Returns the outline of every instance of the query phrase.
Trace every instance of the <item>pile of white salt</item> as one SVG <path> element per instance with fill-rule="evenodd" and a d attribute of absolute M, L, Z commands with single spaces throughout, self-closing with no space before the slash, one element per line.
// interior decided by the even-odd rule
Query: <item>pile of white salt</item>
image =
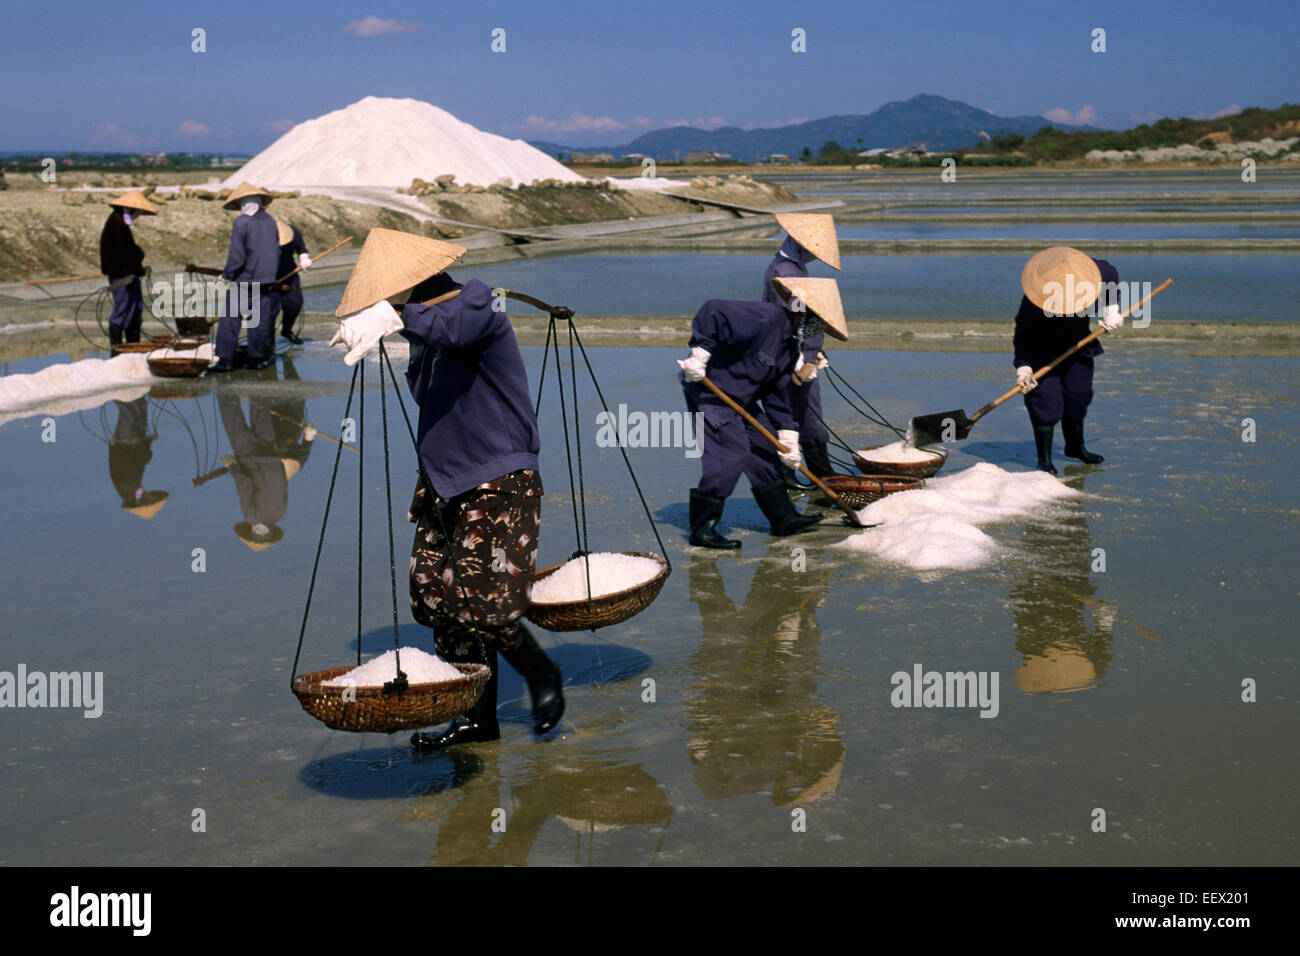
<path fill-rule="evenodd" d="M 856 454 L 865 460 L 885 463 L 913 463 L 930 462 L 943 456 L 938 452 L 917 448 L 902 440 L 893 443 L 870 449 L 859 449 Z"/>
<path fill-rule="evenodd" d="M 871 554 L 919 570 L 976 568 L 992 560 L 1000 547 L 981 527 L 1037 512 L 1052 504 L 1082 495 L 1045 471 L 1008 472 L 990 463 L 981 463 L 950 476 L 930 480 L 924 488 L 890 495 L 857 512 L 863 523 L 880 525 L 851 536 L 837 546 Z"/>
<path fill-rule="evenodd" d="M 401 667 L 406 676 L 409 685 L 439 683 L 458 679 L 463 676 L 460 671 L 439 657 L 416 648 L 403 648 L 401 652 Z M 395 650 L 391 650 L 339 676 L 322 683 L 325 687 L 338 687 L 355 686 L 359 688 L 381 687 L 386 683 L 395 679 L 397 674 L 397 655 Z"/>
<path fill-rule="evenodd" d="M 531 598 L 533 604 L 555 604 L 586 600 L 588 596 L 587 568 L 590 567 L 590 596 L 595 598 L 623 591 L 647 582 L 659 574 L 662 567 L 660 562 L 652 559 L 619 553 L 597 552 L 586 557 L 572 559 L 547 576 L 536 581 L 533 586 Z"/>
<path fill-rule="evenodd" d="M 151 377 L 144 354 L 135 353 L 120 355 L 106 360 L 90 358 L 75 362 L 54 364 L 35 372 L 0 376 L 0 412 L 10 412 L 55 401 L 149 382 Z"/>

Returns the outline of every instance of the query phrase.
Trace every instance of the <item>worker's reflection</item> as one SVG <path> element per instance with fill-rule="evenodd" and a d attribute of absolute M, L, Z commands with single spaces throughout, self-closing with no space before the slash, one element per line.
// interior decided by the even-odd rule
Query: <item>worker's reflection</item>
<path fill-rule="evenodd" d="M 290 479 L 300 471 L 309 456 L 317 433 L 308 421 L 306 397 L 300 391 L 292 390 L 284 393 L 268 404 L 271 415 L 275 449 L 281 460 L 287 479 Z M 284 382 L 299 382 L 300 378 L 291 356 L 287 354 L 282 359 Z"/>
<path fill-rule="evenodd" d="M 1111 657 L 1113 616 L 1108 607 L 1092 598 L 1096 590 L 1091 573 L 1091 540 L 1086 517 L 1079 509 L 1056 521 L 1031 523 L 1025 530 L 1025 546 L 1033 561 L 1011 589 L 1009 602 L 1016 634 L 1016 647 L 1024 662 L 1016 673 L 1017 686 L 1028 694 L 1085 690 L 1104 676 Z"/>
<path fill-rule="evenodd" d="M 560 753 L 549 747 L 547 755 L 529 761 L 521 780 L 510 785 L 507 797 L 501 794 L 500 745 L 482 747 L 483 769 L 460 789 L 459 798 L 438 827 L 437 850 L 428 865 L 525 865 L 544 824 L 552 815 L 580 836 L 588 836 L 588 862 L 597 835 L 630 826 L 668 826 L 673 810 L 662 787 L 641 765 L 624 762 L 596 748 L 569 741 Z"/>
<path fill-rule="evenodd" d="M 829 572 L 794 571 L 790 544 L 777 543 L 755 572 L 744 607 L 737 609 L 729 597 L 713 556 L 693 556 L 688 574 L 691 599 L 697 603 L 703 626 L 703 638 L 694 658 L 693 698 L 685 707 L 690 716 L 688 749 L 697 784 L 704 794 L 713 799 L 771 790 L 774 805 L 804 804 L 836 790 L 846 749 L 838 732 L 838 717 L 817 693 L 820 633 L 815 611 L 827 591 Z"/>
<path fill-rule="evenodd" d="M 153 518 L 165 504 L 169 496 L 166 491 L 145 491 L 142 482 L 145 468 L 152 458 L 151 446 L 157 436 L 148 432 L 149 409 L 147 397 L 143 395 L 131 402 L 113 400 L 118 412 L 116 427 L 109 443 L 109 470 L 111 480 L 121 499 L 121 507 L 131 514 L 147 520 Z"/>

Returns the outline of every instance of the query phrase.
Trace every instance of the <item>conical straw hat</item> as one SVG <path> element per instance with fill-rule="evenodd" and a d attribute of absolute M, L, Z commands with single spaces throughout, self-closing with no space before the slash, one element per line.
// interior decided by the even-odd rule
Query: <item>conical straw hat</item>
<path fill-rule="evenodd" d="M 169 496 L 166 491 L 147 492 L 138 504 L 130 505 L 123 503 L 122 507 L 131 514 L 150 521 L 164 506 Z"/>
<path fill-rule="evenodd" d="M 837 270 L 841 270 L 841 262 L 833 217 L 828 214 L 809 214 L 792 213 L 776 215 L 777 223 L 802 246 L 828 265 Z"/>
<path fill-rule="evenodd" d="M 1030 258 L 1022 270 L 1021 285 L 1025 296 L 1037 307 L 1045 311 L 1050 304 L 1056 315 L 1075 315 L 1085 310 L 1095 302 L 1100 292 L 1101 274 L 1095 262 L 1084 253 L 1071 247 L 1055 246 L 1041 251 Z M 1066 301 L 1067 291 L 1071 301 Z"/>
<path fill-rule="evenodd" d="M 152 205 L 140 190 L 132 190 L 109 201 L 109 206 L 128 208 L 139 211 L 145 214 L 156 215 L 158 210 Z"/>
<path fill-rule="evenodd" d="M 282 540 L 285 532 L 278 526 L 271 526 L 269 534 L 265 537 L 259 537 L 254 533 L 250 524 L 246 522 L 239 522 L 234 529 L 238 537 L 253 551 L 263 551 Z"/>
<path fill-rule="evenodd" d="M 301 469 L 302 463 L 295 459 L 289 458 L 281 458 L 282 464 L 286 479 L 286 481 L 295 476 Z"/>
<path fill-rule="evenodd" d="M 223 207 L 229 210 L 238 209 L 241 200 L 250 196 L 261 197 L 263 206 L 269 206 L 273 198 L 267 190 L 256 187 L 246 182 L 242 182 L 229 196 Z"/>
<path fill-rule="evenodd" d="M 443 271 L 466 253 L 466 247 L 451 243 L 386 228 L 372 228 L 368 234 L 335 314 L 339 317 L 345 317 L 412 288 L 431 276 Z"/>
<path fill-rule="evenodd" d="M 289 244 L 293 239 L 293 228 L 282 220 L 277 219 L 276 222 L 279 245 L 283 246 Z"/>
<path fill-rule="evenodd" d="M 807 309 L 819 317 L 823 322 L 828 333 L 843 341 L 848 341 L 846 321 L 836 280 L 829 278 L 797 277 L 778 277 L 773 281 L 785 292 L 800 299 Z"/>

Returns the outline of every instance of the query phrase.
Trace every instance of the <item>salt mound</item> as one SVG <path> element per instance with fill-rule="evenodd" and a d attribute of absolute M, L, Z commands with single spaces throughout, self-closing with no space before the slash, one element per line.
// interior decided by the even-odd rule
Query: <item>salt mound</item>
<path fill-rule="evenodd" d="M 661 563 L 652 559 L 618 553 L 598 552 L 583 558 L 572 559 L 550 574 L 534 583 L 531 598 L 533 604 L 552 604 L 586 600 L 588 595 L 587 584 L 587 565 L 590 566 L 591 597 L 596 598 L 632 588 L 654 578 L 662 568 Z"/>
<path fill-rule="evenodd" d="M 439 657 L 416 648 L 404 648 L 401 652 L 401 666 L 409 685 L 440 683 L 461 678 L 461 672 Z M 353 685 L 360 688 L 380 687 L 397 676 L 396 651 L 391 650 L 335 678 L 321 683 L 324 687 L 343 687 Z"/>
<path fill-rule="evenodd" d="M 296 125 L 222 183 L 227 189 L 245 180 L 265 188 L 354 185 L 405 188 L 417 177 L 430 181 L 443 174 L 453 174 L 460 184 L 491 185 L 504 177 L 521 184 L 548 178 L 564 181 L 584 181 L 582 177 L 523 140 L 513 140 L 480 130 L 432 104 L 413 99 L 382 98 L 370 96 L 344 108 Z"/>
<path fill-rule="evenodd" d="M 56 364 L 34 373 L 8 375 L 0 379 L 0 413 L 16 411 L 35 406 L 47 405 L 59 400 L 150 382 L 151 378 L 144 353 L 122 354 L 109 359 L 85 359 L 77 362 Z"/>
<path fill-rule="evenodd" d="M 893 443 L 872 449 L 858 449 L 857 454 L 866 460 L 887 463 L 914 463 L 929 462 L 942 456 L 938 453 L 917 448 L 904 441 L 900 440 Z"/>
<path fill-rule="evenodd" d="M 982 463 L 947 477 L 929 480 L 924 488 L 890 495 L 857 512 L 862 523 L 881 525 L 848 538 L 836 546 L 868 553 L 920 570 L 976 568 L 992 559 L 998 548 L 996 541 L 979 528 L 1031 513 L 1050 503 L 1082 495 L 1045 471 L 1008 472 L 990 463 Z"/>

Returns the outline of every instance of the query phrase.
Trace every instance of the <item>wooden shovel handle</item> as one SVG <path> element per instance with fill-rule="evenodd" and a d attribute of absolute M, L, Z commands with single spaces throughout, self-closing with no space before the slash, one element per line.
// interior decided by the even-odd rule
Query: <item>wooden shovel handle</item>
<path fill-rule="evenodd" d="M 103 273 L 94 274 L 61 278 L 31 280 L 27 280 L 24 284 L 31 285 L 41 285 L 61 283 L 105 277 Z"/>
<path fill-rule="evenodd" d="M 1099 327 L 1051 362 L 1034 372 L 1033 378 L 1036 383 L 1054 368 L 1107 331 L 1103 326 Z M 1019 384 L 979 410 L 968 421 L 973 424 L 985 415 L 1015 395 L 1022 392 Z M 1124 312 L 1122 317 L 1127 318 L 1133 312 L 1172 284 L 1172 278 L 1168 278 L 1147 296 Z"/>
<path fill-rule="evenodd" d="M 357 449 L 353 446 L 343 442 L 317 429 L 317 435 L 345 448 L 347 448 L 355 453 L 359 453 Z M 299 427 L 298 428 L 304 431 L 306 426 L 271 408 L 269 413 Z"/>
<path fill-rule="evenodd" d="M 774 445 L 780 454 L 788 450 L 777 438 L 734 400 L 705 376 L 699 381 L 708 389 Z M 857 513 L 846 505 L 841 498 L 820 479 L 812 473 L 801 463 L 798 470 L 824 493 L 839 508 L 846 513 L 855 525 L 862 526 Z"/>
<path fill-rule="evenodd" d="M 353 236 L 347 236 L 342 240 L 312 259 L 313 265 L 346 243 L 352 240 Z M 276 280 L 276 283 L 281 283 L 290 278 L 302 269 L 301 265 L 290 272 Z"/>

